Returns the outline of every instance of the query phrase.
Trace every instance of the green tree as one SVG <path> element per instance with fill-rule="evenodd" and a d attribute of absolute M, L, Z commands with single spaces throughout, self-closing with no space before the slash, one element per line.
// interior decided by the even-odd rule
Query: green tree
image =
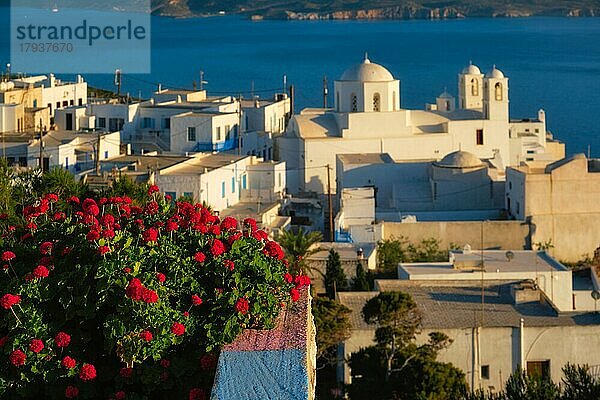
<path fill-rule="evenodd" d="M 106 197 L 121 196 L 127 196 L 131 198 L 135 203 L 142 204 L 147 198 L 148 184 L 142 184 L 135 182 L 132 178 L 127 175 L 122 175 L 114 180 L 110 189 L 104 194 Z"/>
<path fill-rule="evenodd" d="M 537 375 L 529 376 L 523 369 L 518 369 L 511 374 L 506 383 L 505 391 L 507 400 L 520 400 L 524 399 L 533 400 L 556 400 L 560 399 L 560 392 L 558 386 L 549 379 Z"/>
<path fill-rule="evenodd" d="M 37 189 L 38 195 L 50 193 L 54 193 L 61 197 L 65 197 L 75 196 L 80 197 L 86 194 L 88 190 L 86 185 L 85 185 L 80 181 L 76 181 L 74 175 L 68 171 L 59 167 L 54 167 L 42 175 Z"/>
<path fill-rule="evenodd" d="M 380 241 L 378 244 L 377 253 L 377 264 L 379 269 L 383 272 L 390 273 L 394 275 L 397 273 L 397 267 L 399 263 L 405 261 L 406 248 L 408 241 L 402 237 L 398 239 L 392 237 L 392 238 Z"/>
<path fill-rule="evenodd" d="M 348 284 L 347 279 L 342 267 L 339 253 L 333 249 L 330 249 L 328 258 L 326 262 L 326 269 L 324 281 L 327 295 L 330 299 L 334 299 L 337 291 L 346 291 L 348 288 Z"/>
<path fill-rule="evenodd" d="M 356 268 L 356 275 L 352 283 L 352 291 L 370 291 L 369 275 L 362 266 L 362 262 L 358 261 Z"/>
<path fill-rule="evenodd" d="M 375 333 L 378 344 L 386 349 L 385 359 L 386 361 L 386 369 L 385 376 L 387 382 L 392 372 L 392 366 L 394 357 L 399 346 L 402 347 L 407 345 L 414 337 L 421 325 L 422 316 L 416 304 L 409 294 L 401 292 L 390 292 L 383 292 L 367 301 L 362 310 L 364 321 L 369 324 L 376 324 L 379 326 Z"/>
<path fill-rule="evenodd" d="M 563 375 L 562 382 L 563 391 L 562 400 L 596 399 L 600 399 L 600 380 L 591 376 L 588 369 L 587 365 L 583 366 L 568 364 L 562 368 Z"/>
<path fill-rule="evenodd" d="M 278 236 L 277 240 L 284 249 L 292 270 L 295 272 L 301 271 L 306 274 L 308 272 L 309 268 L 306 262 L 306 258 L 315 253 L 321 250 L 321 249 L 314 245 L 322 241 L 323 237 L 321 233 L 317 231 L 307 232 L 300 228 L 297 232 L 289 231 L 284 231 Z"/>
<path fill-rule="evenodd" d="M 317 348 L 317 358 L 320 359 L 328 355 L 328 352 L 336 347 L 338 343 L 342 342 L 350 337 L 351 325 L 349 319 L 351 312 L 347 307 L 333 300 L 322 297 L 317 297 L 313 299 L 312 310 L 315 320 Z"/>

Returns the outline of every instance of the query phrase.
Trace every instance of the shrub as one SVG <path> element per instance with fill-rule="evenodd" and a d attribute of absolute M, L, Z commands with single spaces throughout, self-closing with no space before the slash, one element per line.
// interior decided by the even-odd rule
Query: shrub
<path fill-rule="evenodd" d="M 249 219 L 240 225 L 232 217 L 221 220 L 204 207 L 186 202 L 167 202 L 155 187 L 150 187 L 145 202 L 135 204 L 127 196 L 84 200 L 73 197 L 64 200 L 52 193 L 22 209 L 22 223 L 10 226 L 8 220 L 0 221 L 0 252 L 3 277 L 0 284 L 0 394 L 9 398 L 74 398 L 185 398 L 203 398 L 211 383 L 219 348 L 233 341 L 244 328 L 272 328 L 282 307 L 298 298 L 298 288 L 309 283 L 307 276 L 292 276 L 288 271 L 281 248 Z"/>

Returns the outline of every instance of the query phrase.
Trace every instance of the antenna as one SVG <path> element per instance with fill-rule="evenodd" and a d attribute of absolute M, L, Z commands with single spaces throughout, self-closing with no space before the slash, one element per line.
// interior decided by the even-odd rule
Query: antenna
<path fill-rule="evenodd" d="M 204 91 L 204 84 L 208 84 L 208 81 L 205 81 L 204 78 L 204 71 L 200 70 L 199 75 L 200 75 L 200 79 L 199 84 L 201 92 L 203 89 Z"/>

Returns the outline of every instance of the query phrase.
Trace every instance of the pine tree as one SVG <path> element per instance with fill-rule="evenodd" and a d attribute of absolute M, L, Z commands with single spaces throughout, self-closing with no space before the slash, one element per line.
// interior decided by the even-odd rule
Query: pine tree
<path fill-rule="evenodd" d="M 329 256 L 326 262 L 325 284 L 327 296 L 334 300 L 336 291 L 343 291 L 347 290 L 347 279 L 341 265 L 340 255 L 333 248 L 329 252 Z"/>
<path fill-rule="evenodd" d="M 369 278 L 367 273 L 363 267 L 361 262 L 359 260 L 356 267 L 356 276 L 352 284 L 352 291 L 370 291 Z"/>

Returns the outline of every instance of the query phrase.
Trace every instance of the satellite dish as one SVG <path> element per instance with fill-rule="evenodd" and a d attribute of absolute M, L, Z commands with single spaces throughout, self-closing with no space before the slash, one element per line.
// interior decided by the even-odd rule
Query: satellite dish
<path fill-rule="evenodd" d="M 592 298 L 595 300 L 600 300 L 600 292 L 597 290 L 593 290 L 591 293 Z"/>
<path fill-rule="evenodd" d="M 515 254 L 511 251 L 507 251 L 505 254 L 507 261 L 509 262 L 513 259 L 514 259 Z"/>

